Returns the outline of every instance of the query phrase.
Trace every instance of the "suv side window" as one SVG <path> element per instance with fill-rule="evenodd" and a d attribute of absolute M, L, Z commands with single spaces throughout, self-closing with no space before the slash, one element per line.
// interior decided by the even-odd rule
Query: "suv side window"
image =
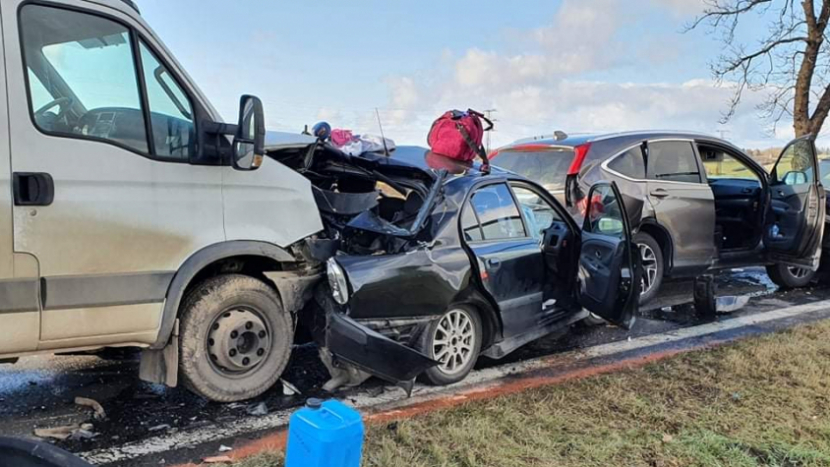
<path fill-rule="evenodd" d="M 174 79 L 169 71 L 155 56 L 143 41 L 140 41 L 141 60 L 152 124 L 152 129 L 155 154 L 159 156 L 167 156 L 187 161 L 192 153 L 195 140 L 195 129 L 192 106 L 189 99 L 185 93 Z"/>
<path fill-rule="evenodd" d="M 632 148 L 617 156 L 608 163 L 608 168 L 618 173 L 634 179 L 642 180 L 646 178 L 646 172 L 642 150 L 640 146 Z"/>
<path fill-rule="evenodd" d="M 648 143 L 648 179 L 662 181 L 671 181 L 693 183 L 701 183 L 702 181 L 694 148 L 691 142 L 681 141 L 659 141 Z"/>
<path fill-rule="evenodd" d="M 504 183 L 481 188 L 472 196 L 471 203 L 480 223 L 481 231 L 485 240 L 494 240 L 527 237 L 521 215 L 509 189 Z"/>
<path fill-rule="evenodd" d="M 698 147 L 706 174 L 708 179 L 712 180 L 723 179 L 736 179 L 760 181 L 759 175 L 752 170 L 748 165 L 733 155 L 719 148 L 698 145 Z"/>
<path fill-rule="evenodd" d="M 28 75 L 39 80 L 39 86 L 29 84 L 29 94 L 32 116 L 36 126 L 46 133 L 66 136 L 107 140 L 143 153 L 149 151 L 130 31 L 121 24 L 96 16 L 63 9 L 38 5 L 24 5 L 20 14 L 23 49 Z M 51 96 L 51 101 L 43 104 L 42 88 Z"/>

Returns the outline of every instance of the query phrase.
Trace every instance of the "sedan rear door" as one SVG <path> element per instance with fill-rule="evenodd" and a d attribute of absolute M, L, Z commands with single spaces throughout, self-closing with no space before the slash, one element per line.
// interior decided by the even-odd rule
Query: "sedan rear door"
<path fill-rule="evenodd" d="M 813 136 L 809 135 L 792 141 L 785 147 L 770 176 L 771 199 L 767 211 L 766 225 L 764 235 L 764 244 L 768 259 L 781 264 L 804 267 L 817 270 L 819 264 L 825 217 L 825 192 L 819 176 L 817 154 Z"/>
<path fill-rule="evenodd" d="M 584 308 L 614 324 L 629 330 L 634 323 L 636 314 L 638 310 L 640 277 L 642 273 L 638 256 L 634 254 L 636 247 L 633 242 L 629 221 L 620 193 L 615 183 L 601 182 L 592 186 L 583 226 L 578 273 L 578 300 Z"/>

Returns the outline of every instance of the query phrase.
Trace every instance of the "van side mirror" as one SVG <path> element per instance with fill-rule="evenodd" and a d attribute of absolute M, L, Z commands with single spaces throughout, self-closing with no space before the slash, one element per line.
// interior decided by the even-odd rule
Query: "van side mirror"
<path fill-rule="evenodd" d="M 232 161 L 235 169 L 248 171 L 258 169 L 262 164 L 264 157 L 265 126 L 263 106 L 261 101 L 258 97 L 247 95 L 241 97 L 238 127 L 233 143 L 233 156 Z"/>

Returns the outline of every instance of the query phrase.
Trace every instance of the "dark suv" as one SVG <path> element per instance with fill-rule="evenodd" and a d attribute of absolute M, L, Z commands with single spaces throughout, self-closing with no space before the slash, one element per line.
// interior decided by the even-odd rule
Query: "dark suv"
<path fill-rule="evenodd" d="M 639 244 L 644 268 L 641 302 L 645 303 L 656 295 L 664 277 L 692 277 L 713 269 L 765 264 L 773 280 L 784 287 L 806 286 L 804 270 L 816 270 L 819 261 L 825 215 L 825 193 L 821 183 L 813 137 L 800 138 L 787 145 L 772 172 L 768 172 L 740 149 L 724 140 L 700 134 L 655 131 L 570 136 L 560 132 L 557 137 L 526 139 L 500 149 L 493 154 L 493 164 L 537 181 L 565 202 L 572 215 L 580 218 L 591 201 L 585 195 L 589 186 L 599 180 L 612 180 L 618 183 Z"/>

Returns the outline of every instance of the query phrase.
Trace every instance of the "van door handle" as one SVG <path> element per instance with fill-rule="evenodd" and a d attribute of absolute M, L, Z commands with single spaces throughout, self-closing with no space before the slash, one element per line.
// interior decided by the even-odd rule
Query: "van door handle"
<path fill-rule="evenodd" d="M 664 198 L 668 196 L 669 196 L 669 192 L 667 190 L 660 188 L 653 190 L 650 193 L 652 196 L 660 198 Z"/>
<path fill-rule="evenodd" d="M 47 173 L 31 173 L 15 172 L 13 175 L 13 186 L 14 202 L 15 206 L 47 206 L 51 205 L 54 199 L 54 182 L 52 177 Z"/>

